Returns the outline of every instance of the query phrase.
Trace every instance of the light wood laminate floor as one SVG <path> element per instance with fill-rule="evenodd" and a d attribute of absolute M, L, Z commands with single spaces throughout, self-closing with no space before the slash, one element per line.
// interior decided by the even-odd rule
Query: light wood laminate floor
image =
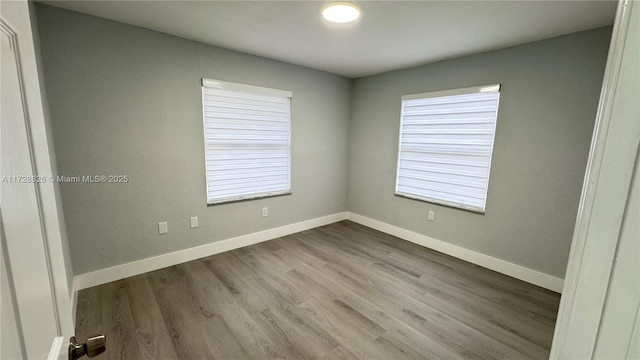
<path fill-rule="evenodd" d="M 351 222 L 345 221 L 80 291 L 78 299 L 76 334 L 82 340 L 93 334 L 106 333 L 108 350 L 99 359 L 436 359 L 548 359 L 559 299 L 558 294 L 433 251 Z"/>

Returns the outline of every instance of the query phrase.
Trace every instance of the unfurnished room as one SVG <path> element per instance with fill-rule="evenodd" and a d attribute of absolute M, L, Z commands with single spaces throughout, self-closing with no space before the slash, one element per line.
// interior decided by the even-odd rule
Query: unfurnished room
<path fill-rule="evenodd" d="M 0 214 L 1 220 L 0 359 L 463 359 L 640 359 L 640 4 L 636 0 L 578 1 L 101 1 L 1 0 L 0 4 L 1 52 Z"/>

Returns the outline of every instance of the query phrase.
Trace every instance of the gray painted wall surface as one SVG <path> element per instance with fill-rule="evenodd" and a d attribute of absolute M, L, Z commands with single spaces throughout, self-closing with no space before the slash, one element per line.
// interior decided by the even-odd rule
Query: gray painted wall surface
<path fill-rule="evenodd" d="M 355 81 L 352 96 L 352 115 L 350 126 L 348 209 L 353 212 L 555 276 L 564 277 L 606 60 L 611 28 L 607 27 L 500 50 L 359 79 Z M 486 211 L 484 215 L 394 196 L 401 95 L 487 84 L 502 83 L 502 88 Z M 427 221 L 428 210 L 436 210 L 436 221 Z"/>
<path fill-rule="evenodd" d="M 79 274 L 161 254 L 326 215 L 346 210 L 347 144 L 351 81 L 335 75 L 210 46 L 139 28 L 43 5 L 37 5 L 38 24 L 59 175 L 129 175 L 128 184 L 62 184 L 61 189 L 74 273 Z M 292 177 L 293 195 L 260 200 L 207 207 L 206 201 L 200 77 L 211 78 L 293 91 L 292 112 Z M 169 221 L 169 235 L 157 235 L 159 221 Z M 189 216 L 199 216 L 200 228 L 189 229 Z M 269 206 L 269 217 L 261 218 L 262 206 Z"/>
<path fill-rule="evenodd" d="M 147 30 L 43 5 L 37 5 L 46 83 L 59 173 L 66 175 L 129 175 L 129 184 L 63 184 L 61 188 L 75 275 L 82 273 L 342 211 L 351 211 L 559 277 L 564 275 L 611 32 L 609 27 L 505 49 L 350 81 L 339 76 L 193 42 Z M 493 83 L 503 84 L 486 215 L 482 215 L 393 196 L 401 95 Z M 201 76 L 292 91 L 293 192 L 292 196 L 206 207 L 200 87 Z M 169 235 L 157 235 L 157 222 L 169 221 Z M 200 228 L 189 230 L 189 216 L 200 216 Z M 436 210 L 436 220 L 430 223 L 426 218 L 427 210 Z M 269 206 L 271 216 L 262 219 L 260 208 Z"/>

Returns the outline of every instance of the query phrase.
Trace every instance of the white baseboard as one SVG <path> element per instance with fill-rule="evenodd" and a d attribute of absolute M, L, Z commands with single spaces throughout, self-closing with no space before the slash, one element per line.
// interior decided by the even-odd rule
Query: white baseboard
<path fill-rule="evenodd" d="M 439 240 L 370 218 L 350 212 L 342 212 L 258 232 L 157 256 L 74 276 L 73 313 L 75 323 L 75 313 L 77 306 L 77 291 L 110 282 L 213 255 L 258 243 L 347 219 L 363 225 L 437 251 L 498 272 L 545 288 L 560 293 L 563 286 L 563 279 L 558 278 L 532 269 Z"/>
<path fill-rule="evenodd" d="M 118 280 L 205 257 L 254 244 L 340 221 L 347 219 L 347 212 L 342 212 L 334 214 L 279 227 L 236 237 L 153 257 L 148 258 L 91 272 L 78 275 L 74 277 L 74 294 L 83 289 Z"/>
<path fill-rule="evenodd" d="M 532 269 L 484 254 L 446 242 L 439 240 L 389 224 L 354 213 L 347 212 L 347 219 L 360 224 L 397 237 L 434 250 L 466 261 L 495 271 L 556 292 L 561 293 L 563 286 L 564 280 Z"/>

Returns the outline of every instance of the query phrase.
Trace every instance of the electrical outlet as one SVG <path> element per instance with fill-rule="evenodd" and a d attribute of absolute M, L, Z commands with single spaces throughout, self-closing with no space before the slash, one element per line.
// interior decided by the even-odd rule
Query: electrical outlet
<path fill-rule="evenodd" d="M 198 228 L 199 224 L 198 217 L 196 216 L 192 217 L 190 217 L 190 228 Z"/>
<path fill-rule="evenodd" d="M 158 230 L 159 234 L 167 234 L 168 232 L 168 223 L 166 222 L 162 222 L 158 223 Z"/>
<path fill-rule="evenodd" d="M 435 219 L 435 212 L 433 211 L 429 211 L 428 214 L 428 220 L 430 221 L 434 221 Z"/>
<path fill-rule="evenodd" d="M 269 214 L 268 207 L 263 207 L 262 210 L 262 217 L 268 217 Z"/>

